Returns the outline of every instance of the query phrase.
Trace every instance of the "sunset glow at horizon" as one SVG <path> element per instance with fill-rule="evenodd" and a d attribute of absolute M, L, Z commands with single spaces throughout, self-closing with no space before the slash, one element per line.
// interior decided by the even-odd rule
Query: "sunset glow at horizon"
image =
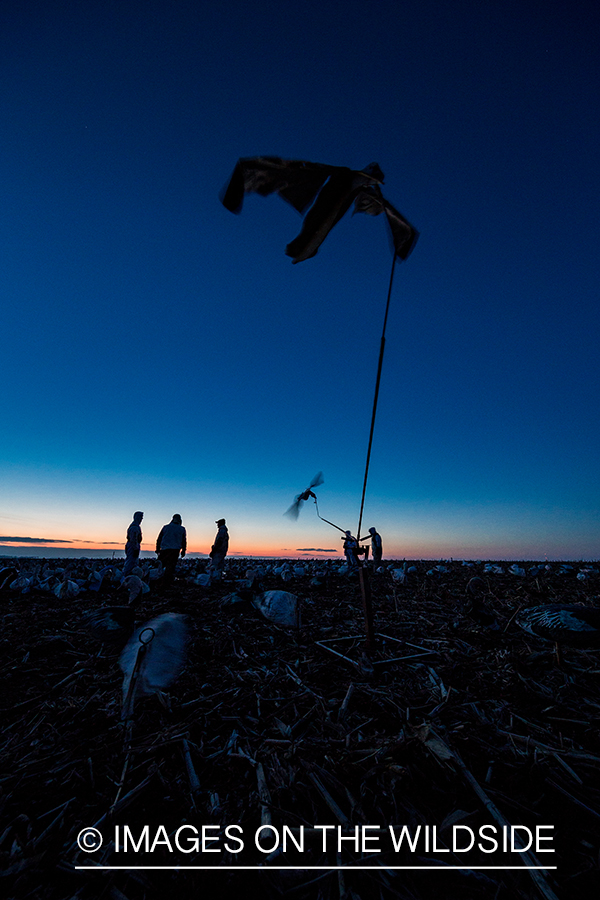
<path fill-rule="evenodd" d="M 594 560 L 599 557 L 594 543 L 586 542 L 584 530 L 571 546 L 557 544 L 553 539 L 551 528 L 545 535 L 538 538 L 514 525 L 514 537 L 499 541 L 497 537 L 486 537 L 477 527 L 486 521 L 480 510 L 474 526 L 470 529 L 456 520 L 449 525 L 451 516 L 447 510 L 434 517 L 434 521 L 421 520 L 411 535 L 411 528 L 400 528 L 388 520 L 376 524 L 384 539 L 384 559 L 418 559 L 553 560 Z M 343 558 L 343 535 L 321 521 L 293 523 L 283 517 L 280 529 L 274 529 L 263 519 L 264 537 L 246 523 L 239 526 L 229 520 L 230 557 L 300 558 Z M 118 540 L 117 529 L 83 539 L 68 538 L 64 527 L 51 534 L 49 529 L 43 529 L 44 541 L 8 541 L 0 539 L 0 555 L 43 556 L 43 549 L 49 549 L 54 556 L 74 549 L 80 557 L 86 550 L 103 551 L 106 556 L 122 557 L 124 549 L 124 533 L 129 522 L 125 521 L 122 541 Z M 195 517 L 184 517 L 188 538 L 188 555 L 207 555 L 216 532 Z M 170 520 L 170 515 L 162 522 L 155 516 L 146 515 L 142 523 L 143 537 L 142 556 L 153 555 L 157 535 L 163 524 Z M 450 540 L 445 537 L 447 529 L 457 536 Z M 368 526 L 362 529 L 364 537 L 368 532 Z"/>

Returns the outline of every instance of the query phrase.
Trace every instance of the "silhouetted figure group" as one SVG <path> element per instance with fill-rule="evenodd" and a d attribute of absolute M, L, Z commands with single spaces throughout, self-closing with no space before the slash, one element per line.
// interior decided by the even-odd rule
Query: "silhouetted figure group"
<path fill-rule="evenodd" d="M 174 580 L 178 559 L 185 557 L 187 549 L 187 537 L 186 530 L 182 523 L 181 515 L 174 514 L 170 523 L 163 526 L 157 538 L 156 545 L 156 553 L 163 567 L 163 584 L 171 584 Z M 138 511 L 134 513 L 133 520 L 127 531 L 125 550 L 126 559 L 123 571 L 123 575 L 129 575 L 137 564 L 140 554 L 142 539 L 141 522 L 145 513 Z M 221 580 L 225 559 L 228 551 L 229 537 L 225 519 L 220 519 L 215 521 L 218 527 L 216 538 L 209 555 L 211 559 L 211 569 L 213 580 Z"/>
<path fill-rule="evenodd" d="M 369 550 L 368 546 L 360 546 L 361 542 L 367 540 L 367 537 L 356 539 L 348 529 L 345 533 L 343 548 L 347 562 L 349 571 L 355 571 L 358 567 L 358 556 L 365 555 L 365 563 L 368 559 Z M 374 571 L 381 565 L 383 548 L 382 547 L 382 538 L 373 526 L 369 530 Z"/>
<path fill-rule="evenodd" d="M 163 526 L 156 540 L 156 553 L 163 567 L 163 584 L 171 584 L 174 580 L 178 559 L 185 557 L 187 549 L 187 534 L 180 515 L 174 514 L 170 523 Z M 373 526 L 369 530 L 369 537 L 355 538 L 349 530 L 345 531 L 343 547 L 349 571 L 356 571 L 359 565 L 358 557 L 363 554 L 367 563 L 369 554 L 369 546 L 360 544 L 370 538 L 373 571 L 380 567 L 382 559 L 382 538 Z M 217 533 L 209 554 L 211 560 L 210 571 L 213 582 L 221 580 L 229 545 L 229 536 L 225 518 L 216 520 Z M 142 539 L 141 522 L 145 513 L 138 511 L 133 514 L 133 520 L 127 531 L 125 550 L 126 559 L 123 571 L 123 575 L 129 575 L 137 564 L 140 554 Z M 308 489 L 300 498 L 305 499 L 313 493 Z"/>

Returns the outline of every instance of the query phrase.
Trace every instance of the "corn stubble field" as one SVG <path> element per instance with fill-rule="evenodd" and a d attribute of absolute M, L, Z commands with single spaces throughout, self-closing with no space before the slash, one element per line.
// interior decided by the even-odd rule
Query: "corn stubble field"
<path fill-rule="evenodd" d="M 135 613 L 139 624 L 165 612 L 185 614 L 189 632 L 185 669 L 165 695 L 138 698 L 128 726 L 121 719 L 120 647 L 98 641 L 85 625 L 87 612 L 122 600 L 123 595 L 82 591 L 73 599 L 3 590 L 1 726 L 0 863 L 3 895 L 14 898 L 149 900 L 173 891 L 183 900 L 205 890 L 231 896 L 255 886 L 267 898 L 426 898 L 434 891 L 447 898 L 578 898 L 599 891 L 600 805 L 600 651 L 563 647 L 563 662 L 557 666 L 554 644 L 524 632 L 516 623 L 519 611 L 546 603 L 598 605 L 600 575 L 593 571 L 577 579 L 581 564 L 563 570 L 558 563 L 513 575 L 505 562 L 500 573 L 478 564 L 413 562 L 414 571 L 400 583 L 387 571 L 371 578 L 376 632 L 384 636 L 369 657 L 364 655 L 364 620 L 358 579 L 327 573 L 316 585 L 309 573 L 283 585 L 272 572 L 260 573 L 263 589 L 286 589 L 300 598 L 301 628 L 281 629 L 248 604 L 223 604 L 252 561 L 233 560 L 223 582 L 203 587 L 193 582 L 195 560 L 180 569 L 180 579 L 169 588 L 154 583 Z M 452 852 L 452 833 L 455 825 L 467 826 L 477 835 L 480 827 L 550 826 L 554 853 Z M 435 841 L 394 849 L 389 842 L 336 841 L 367 825 L 434 833 Z M 98 853 L 82 854 L 75 841 L 81 829 L 95 825 L 105 840 Z M 147 824 L 150 846 L 141 841 L 138 852 L 117 852 L 115 838 L 127 826 L 137 842 Z M 175 835 L 182 825 L 194 826 L 181 835 L 208 834 L 217 841 L 176 846 Z M 218 871 L 133 869 L 132 866 L 220 866 Z M 478 604 L 472 604 L 467 587 L 474 575 L 482 579 Z M 325 846 L 316 825 L 336 826 Z M 289 836 L 303 833 L 307 843 L 300 853 Z M 287 850 L 275 846 L 287 825 Z M 253 838 L 266 825 L 262 850 Z M 243 847 L 227 838 L 227 834 L 243 835 Z M 426 871 L 398 867 L 434 865 Z"/>

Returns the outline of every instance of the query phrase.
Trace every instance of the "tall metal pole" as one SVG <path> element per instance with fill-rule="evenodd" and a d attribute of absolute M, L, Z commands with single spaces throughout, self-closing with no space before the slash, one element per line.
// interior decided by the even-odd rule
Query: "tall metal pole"
<path fill-rule="evenodd" d="M 389 283 L 387 299 L 381 339 L 374 398 L 369 438 L 365 470 L 358 527 L 357 537 L 360 537 L 360 535 L 368 475 L 374 430 L 382 368 L 385 346 L 385 336 L 393 282 L 396 260 L 396 254 L 394 253 Z"/>
<path fill-rule="evenodd" d="M 396 261 L 396 253 L 394 252 L 388 290 L 387 300 L 382 331 L 375 389 L 368 446 L 360 509 L 357 536 L 358 540 L 360 537 L 370 460 L 373 438 L 385 345 L 385 336 Z M 371 592 L 368 578 L 368 571 L 364 565 L 363 560 L 359 558 L 359 580 L 365 617 L 366 645 L 367 652 L 375 646 Z"/>

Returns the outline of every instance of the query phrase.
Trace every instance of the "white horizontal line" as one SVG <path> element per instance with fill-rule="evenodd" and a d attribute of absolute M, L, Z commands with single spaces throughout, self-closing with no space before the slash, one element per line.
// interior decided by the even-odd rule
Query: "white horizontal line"
<path fill-rule="evenodd" d="M 171 866 L 117 866 L 95 865 L 93 866 L 75 866 L 75 870 L 178 870 L 252 870 L 263 871 L 267 869 L 276 871 L 289 870 L 301 871 L 372 870 L 442 870 L 476 871 L 487 870 L 493 871 L 508 870 L 540 870 L 545 871 L 557 869 L 557 866 L 441 866 L 437 865 L 411 866 L 391 866 L 387 865 L 359 866 L 346 865 L 338 866 L 299 866 L 243 865 L 223 866 L 219 865 L 209 866 L 187 866 L 183 865 Z"/>

